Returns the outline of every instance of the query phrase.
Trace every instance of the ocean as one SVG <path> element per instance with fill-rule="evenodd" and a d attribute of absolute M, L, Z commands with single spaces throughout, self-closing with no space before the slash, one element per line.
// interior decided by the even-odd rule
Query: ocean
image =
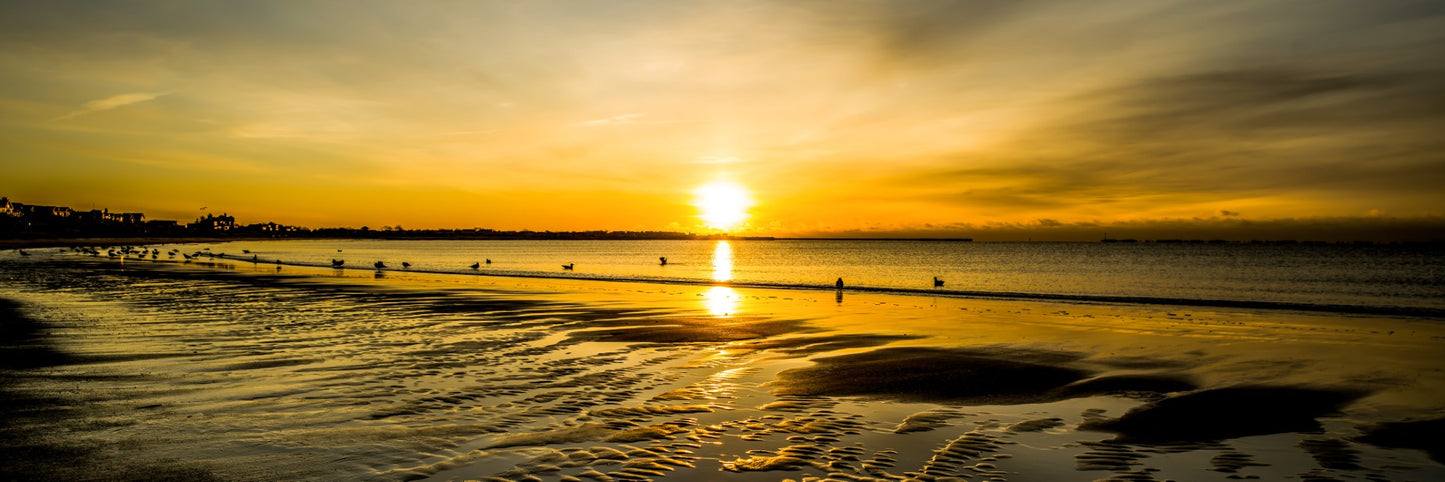
<path fill-rule="evenodd" d="M 405 261 L 411 271 L 445 274 L 547 277 L 805 289 L 832 289 L 840 277 L 848 289 L 909 294 L 1146 303 L 1206 306 L 1275 307 L 1321 311 L 1441 315 L 1445 310 L 1445 248 L 1427 245 L 1307 245 L 1116 243 L 1025 243 L 825 240 L 634 241 L 276 240 L 177 246 L 183 252 L 207 252 L 237 260 L 328 267 L 333 259 L 343 260 L 347 269 L 370 269 L 379 260 L 391 270 L 402 270 Z M 944 281 L 942 288 L 933 286 L 934 276 Z"/>

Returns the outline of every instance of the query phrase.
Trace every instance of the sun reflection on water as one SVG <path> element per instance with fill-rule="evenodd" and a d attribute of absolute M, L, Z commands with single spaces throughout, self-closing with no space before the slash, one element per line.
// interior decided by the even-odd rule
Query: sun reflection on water
<path fill-rule="evenodd" d="M 739 303 L 739 296 L 731 287 L 715 286 L 703 293 L 704 303 L 710 315 L 718 316 L 729 316 L 737 311 Z"/>
<path fill-rule="evenodd" d="M 727 282 L 732 280 L 733 263 L 731 245 L 726 241 L 718 241 L 716 245 L 712 260 L 713 270 L 712 277 L 714 281 L 721 282 Z"/>

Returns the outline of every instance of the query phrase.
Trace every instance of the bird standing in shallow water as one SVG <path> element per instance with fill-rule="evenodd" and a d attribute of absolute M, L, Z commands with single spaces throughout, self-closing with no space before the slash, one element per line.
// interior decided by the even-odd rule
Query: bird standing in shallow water
<path fill-rule="evenodd" d="M 378 261 L 374 263 L 374 267 L 379 270 L 386 268 L 385 264 L 381 261 Z"/>
<path fill-rule="evenodd" d="M 562 265 L 563 270 L 573 270 L 575 263 L 571 263 L 571 264 Z"/>
<path fill-rule="evenodd" d="M 835 283 L 836 288 L 841 290 L 844 286 L 844 282 L 842 278 L 840 276 Z"/>
<path fill-rule="evenodd" d="M 933 286 L 936 287 L 943 287 L 945 283 L 945 281 L 938 278 L 939 277 L 934 277 L 933 280 Z"/>
<path fill-rule="evenodd" d="M 403 262 L 402 265 L 403 269 L 409 269 L 410 265 L 411 266 L 409 262 Z"/>
<path fill-rule="evenodd" d="M 480 264 L 479 263 L 475 263 L 471 265 L 470 268 L 475 270 L 479 268 L 480 266 Z"/>

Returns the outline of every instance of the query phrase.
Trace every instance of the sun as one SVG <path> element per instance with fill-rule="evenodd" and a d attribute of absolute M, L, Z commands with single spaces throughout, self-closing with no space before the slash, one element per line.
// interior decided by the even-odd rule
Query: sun
<path fill-rule="evenodd" d="M 694 192 L 695 196 L 694 204 L 700 211 L 699 217 L 708 228 L 726 231 L 740 227 L 749 216 L 748 211 L 752 204 L 748 191 L 740 185 L 726 181 L 718 181 L 698 187 Z"/>

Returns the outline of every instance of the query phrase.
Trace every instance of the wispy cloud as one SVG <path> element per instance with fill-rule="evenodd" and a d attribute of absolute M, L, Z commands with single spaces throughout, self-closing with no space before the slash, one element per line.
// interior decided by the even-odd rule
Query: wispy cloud
<path fill-rule="evenodd" d="M 743 160 L 737 157 L 729 156 L 703 156 L 695 159 L 694 162 L 700 164 L 734 164 L 743 162 Z"/>
<path fill-rule="evenodd" d="M 109 110 L 129 105 L 150 101 L 169 94 L 169 92 L 150 93 L 144 92 L 137 93 L 127 93 L 90 101 L 85 103 L 82 108 L 56 118 L 53 120 L 67 120 L 80 116 L 102 111 Z"/>
<path fill-rule="evenodd" d="M 645 113 L 631 113 L 611 117 L 580 122 L 578 125 L 583 126 L 608 126 L 627 125 L 641 123 L 640 119 L 646 115 Z"/>

